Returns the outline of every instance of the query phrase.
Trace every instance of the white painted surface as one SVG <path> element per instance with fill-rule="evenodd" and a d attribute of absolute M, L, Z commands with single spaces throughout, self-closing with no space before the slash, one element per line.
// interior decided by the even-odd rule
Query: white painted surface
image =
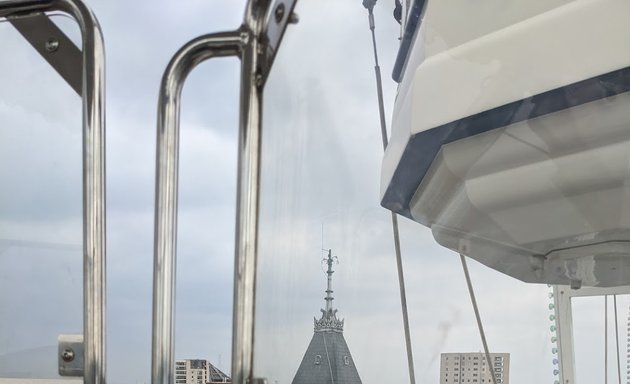
<path fill-rule="evenodd" d="M 586 286 L 610 286 L 630 284 L 630 275 L 624 272 L 630 269 L 630 208 L 630 132 L 627 127 L 630 120 L 630 92 L 507 126 L 444 145 L 409 204 L 412 218 L 430 227 L 438 243 L 457 252 L 465 254 L 490 267 L 527 282 L 562 284 L 577 282 Z"/>
<path fill-rule="evenodd" d="M 480 112 L 628 66 L 630 62 L 630 50 L 625 49 L 630 33 L 630 25 L 627 21 L 630 11 L 630 2 L 623 0 L 576 0 L 486 34 L 481 30 L 474 32 L 481 36 L 468 42 L 462 37 L 467 28 L 458 28 L 453 33 L 452 42 L 441 48 L 436 48 L 431 23 L 432 14 L 441 14 L 443 18 L 460 14 L 460 10 L 445 6 L 427 13 L 422 29 L 413 48 L 410 63 L 400 87 L 393 118 L 391 139 L 382 166 L 381 195 L 386 190 L 410 136 Z M 492 29 L 501 26 L 495 23 Z M 531 9 L 526 11 L 536 13 Z"/>

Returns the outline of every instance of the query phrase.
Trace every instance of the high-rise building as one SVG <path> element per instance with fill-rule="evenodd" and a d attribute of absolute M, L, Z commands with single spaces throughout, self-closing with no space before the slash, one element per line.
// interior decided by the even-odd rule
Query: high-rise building
<path fill-rule="evenodd" d="M 493 384 L 492 375 L 494 375 L 497 384 L 509 384 L 509 369 L 510 353 L 490 353 L 490 363 L 487 365 L 485 353 L 445 353 L 441 354 L 440 375 L 440 384 Z"/>
<path fill-rule="evenodd" d="M 319 320 L 314 318 L 314 334 L 291 384 L 313 384 L 317 383 L 354 384 L 362 384 L 358 372 L 343 335 L 344 320 L 337 319 L 337 310 L 333 309 L 332 282 L 332 265 L 334 260 L 329 249 L 326 261 L 328 267 L 327 271 L 328 281 L 325 302 L 325 309 L 321 310 L 322 316 Z"/>
<path fill-rule="evenodd" d="M 175 384 L 197 384 L 220 383 L 231 383 L 231 378 L 214 366 L 207 360 L 195 359 L 186 359 L 184 360 L 177 360 L 175 364 Z"/>

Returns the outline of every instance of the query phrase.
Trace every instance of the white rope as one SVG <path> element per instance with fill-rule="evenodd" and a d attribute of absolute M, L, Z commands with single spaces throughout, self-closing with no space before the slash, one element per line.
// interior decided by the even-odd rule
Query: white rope
<path fill-rule="evenodd" d="M 493 382 L 493 384 L 497 384 L 496 378 L 494 372 L 492 368 L 489 350 L 486 339 L 485 334 L 479 312 L 473 289 L 472 284 L 467 266 L 466 260 L 464 255 L 460 254 L 460 258 L 464 272 L 471 300 L 475 314 L 479 332 L 481 337 L 483 346 L 485 353 L 488 366 Z"/>

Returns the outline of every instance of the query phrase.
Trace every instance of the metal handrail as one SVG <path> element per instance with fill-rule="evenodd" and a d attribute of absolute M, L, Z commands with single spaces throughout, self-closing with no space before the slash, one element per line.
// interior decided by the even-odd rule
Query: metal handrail
<path fill-rule="evenodd" d="M 204 35 L 189 42 L 178 51 L 167 66 L 161 84 L 158 108 L 157 137 L 155 228 L 154 259 L 153 306 L 152 353 L 152 383 L 173 384 L 174 356 L 174 316 L 177 216 L 179 137 L 179 116 L 181 100 L 181 93 L 186 77 L 195 66 L 208 59 L 219 57 L 240 56 L 248 35 L 240 31 Z"/>
<path fill-rule="evenodd" d="M 25 12 L 37 13 L 55 11 L 61 11 L 67 13 L 75 19 L 80 28 L 82 36 L 82 85 L 83 133 L 83 221 L 84 255 L 83 259 L 84 333 L 84 383 L 89 384 L 101 384 L 106 382 L 105 367 L 105 262 L 106 258 L 105 243 L 105 83 L 105 59 L 103 39 L 98 21 L 92 11 L 81 0 L 11 0 L 0 2 L 0 17 L 10 17 L 18 13 L 23 16 Z"/>
<path fill-rule="evenodd" d="M 0 17 L 4 18 L 12 15 L 19 14 L 26 12 L 44 12 L 52 8 L 54 1 L 52 0 L 4 0 L 0 2 Z"/>
<path fill-rule="evenodd" d="M 158 108 L 154 264 L 152 354 L 152 384 L 173 384 L 174 354 L 174 315 L 177 219 L 179 116 L 181 92 L 187 75 L 196 65 L 205 60 L 216 57 L 237 56 L 241 61 L 240 116 L 239 123 L 237 192 L 234 279 L 232 355 L 232 382 L 244 384 L 253 379 L 254 329 L 261 151 L 261 125 L 262 91 L 287 25 L 296 21 L 292 13 L 297 0 L 248 0 L 243 25 L 236 31 L 206 35 L 191 41 L 178 51 L 168 65 L 162 80 Z M 274 16 L 268 18 L 270 8 L 274 6 Z"/>

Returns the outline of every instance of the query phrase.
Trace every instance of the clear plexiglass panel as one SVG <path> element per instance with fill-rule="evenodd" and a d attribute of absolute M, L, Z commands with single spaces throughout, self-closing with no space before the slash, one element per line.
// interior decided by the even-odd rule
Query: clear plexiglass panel
<path fill-rule="evenodd" d="M 627 364 L 630 351 L 628 347 L 630 340 L 628 332 L 630 295 L 608 295 L 606 296 L 597 296 L 573 298 L 572 303 L 573 327 L 575 347 L 575 366 L 577 379 L 586 382 L 627 382 L 628 378 Z"/>
<path fill-rule="evenodd" d="M 0 40 L 4 54 L 0 55 L 0 173 L 0 261 L 0 378 L 57 378 L 57 339 L 60 334 L 81 334 L 83 330 L 82 292 L 83 288 L 82 258 L 82 150 L 81 99 L 9 23 L 3 22 L 0 26 Z M 54 17 L 72 32 L 76 32 L 66 21 Z"/>
<path fill-rule="evenodd" d="M 256 325 L 255 364 L 256 376 L 267 378 L 270 383 L 291 383 L 301 364 L 318 373 L 337 366 L 348 379 L 360 376 L 366 382 L 404 382 L 406 378 L 406 359 L 391 228 L 391 215 L 378 206 L 378 169 L 382 152 L 367 15 L 359 3 L 307 1 L 298 2 L 299 24 L 289 27 L 265 90 L 263 155 Z M 326 310 L 328 249 L 332 258 L 332 316 L 319 310 Z M 388 11 L 383 9 L 382 33 L 396 39 L 398 27 L 384 14 Z M 391 102 L 395 89 L 388 83 L 386 99 Z M 395 50 L 395 44 L 384 49 L 384 54 L 391 57 Z"/>
<path fill-rule="evenodd" d="M 379 203 L 380 166 L 383 154 L 368 13 L 361 3 L 301 0 L 297 7 L 300 23 L 288 29 L 265 90 L 261 216 L 258 273 L 254 376 L 266 378 L 270 383 L 342 382 L 347 383 L 410 383 L 407 360 L 391 216 Z M 492 373 L 499 383 L 553 382 L 556 377 L 549 304 L 550 286 L 526 284 L 470 260 L 468 264 L 493 364 L 484 365 L 486 360 L 459 255 L 437 245 L 428 229 L 401 217 L 400 230 L 416 382 L 464 383 L 491 383 Z M 382 68 L 386 119 L 389 125 L 397 87 L 390 75 L 398 48 L 400 27 L 391 15 L 392 3 L 378 3 L 374 9 L 379 57 Z M 327 256 L 329 248 L 333 257 L 332 316 L 327 316 Z"/>

